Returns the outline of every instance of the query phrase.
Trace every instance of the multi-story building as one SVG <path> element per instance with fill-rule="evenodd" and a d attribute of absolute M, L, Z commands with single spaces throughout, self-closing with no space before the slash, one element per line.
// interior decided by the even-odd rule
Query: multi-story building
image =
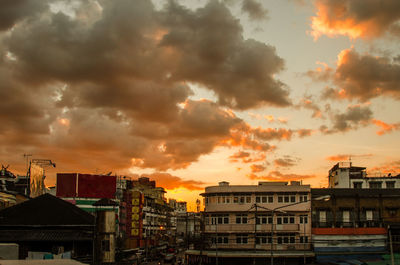
<path fill-rule="evenodd" d="M 385 176 L 369 176 L 366 171 L 366 167 L 359 167 L 353 166 L 351 162 L 340 162 L 335 165 L 329 170 L 329 188 L 369 188 L 373 189 L 388 188 L 386 189 L 400 188 L 400 175 L 394 176 L 393 177 L 391 173 Z"/>
<path fill-rule="evenodd" d="M 366 258 L 371 255 L 384 254 L 390 252 L 390 242 L 395 252 L 399 251 L 400 243 L 400 228 L 400 194 L 398 189 L 358 189 L 350 188 L 344 189 L 340 188 L 324 189 L 311 189 L 312 198 L 316 198 L 325 197 L 330 199 L 322 200 L 312 200 L 312 228 L 314 247 L 315 253 L 319 262 L 336 262 Z M 344 257 L 341 255 L 351 255 Z"/>
<path fill-rule="evenodd" d="M 266 259 L 275 260 L 277 265 L 290 260 L 305 259 L 313 256 L 310 243 L 311 230 L 310 219 L 310 186 L 293 180 L 290 185 L 286 182 L 261 182 L 257 185 L 231 185 L 227 182 L 220 182 L 218 186 L 206 187 L 203 194 L 205 206 L 204 213 L 204 233 L 208 243 L 202 250 L 188 251 L 188 258 L 199 258 L 194 256 L 199 255 L 207 262 L 215 263 L 216 259 L 223 259 L 224 264 L 249 263 L 251 259 L 256 263 L 265 263 Z"/>
<path fill-rule="evenodd" d="M 169 214 L 172 210 L 172 208 L 168 206 L 165 196 L 165 190 L 161 187 L 156 187 L 156 182 L 146 177 L 141 177 L 132 181 L 132 190 L 138 191 L 144 195 L 144 199 L 142 211 L 143 221 L 142 233 L 143 237 L 142 247 L 157 246 L 166 246 L 170 240 L 170 235 L 168 235 L 167 227 L 169 227 Z"/>

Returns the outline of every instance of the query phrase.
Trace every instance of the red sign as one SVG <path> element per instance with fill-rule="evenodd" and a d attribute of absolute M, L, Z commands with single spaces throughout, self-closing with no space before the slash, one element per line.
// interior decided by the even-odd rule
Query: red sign
<path fill-rule="evenodd" d="M 111 199 L 115 198 L 116 188 L 116 176 L 98 175 L 82 174 L 78 174 L 78 197 L 87 198 L 107 198 Z"/>
<path fill-rule="evenodd" d="M 76 197 L 76 187 L 77 173 L 57 173 L 56 195 L 58 197 Z"/>

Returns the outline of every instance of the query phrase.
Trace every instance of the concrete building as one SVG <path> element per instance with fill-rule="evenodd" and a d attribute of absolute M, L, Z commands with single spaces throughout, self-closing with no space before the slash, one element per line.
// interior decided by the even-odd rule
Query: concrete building
<path fill-rule="evenodd" d="M 392 238 L 392 245 L 395 253 L 399 251 L 400 219 L 400 194 L 398 189 L 375 189 L 334 188 L 330 189 L 311 189 L 312 198 L 329 197 L 329 200 L 312 200 L 312 231 L 313 235 L 314 249 L 318 262 L 323 263 L 346 262 L 346 260 L 366 260 L 371 257 L 384 260 L 383 255 L 390 252 L 390 243 L 388 239 Z"/>
<path fill-rule="evenodd" d="M 362 188 L 381 189 L 379 188 L 387 189 L 400 188 L 400 175 L 394 176 L 390 174 L 383 176 L 374 176 L 368 175 L 366 171 L 366 167 L 359 167 L 353 166 L 351 162 L 340 162 L 335 165 L 329 170 L 329 188 Z"/>
<path fill-rule="evenodd" d="M 199 258 L 195 255 L 203 257 L 205 263 L 215 263 L 215 259 L 219 258 L 219 264 L 249 264 L 250 260 L 256 264 L 265 264 L 266 260 L 279 264 L 302 261 L 313 256 L 310 241 L 311 234 L 310 213 L 311 206 L 310 199 L 310 186 L 293 180 L 290 185 L 286 182 L 261 182 L 257 185 L 231 185 L 227 182 L 220 182 L 218 186 L 206 187 L 203 194 L 205 206 L 204 215 L 204 234 L 208 244 L 201 250 L 187 252 L 189 260 Z"/>

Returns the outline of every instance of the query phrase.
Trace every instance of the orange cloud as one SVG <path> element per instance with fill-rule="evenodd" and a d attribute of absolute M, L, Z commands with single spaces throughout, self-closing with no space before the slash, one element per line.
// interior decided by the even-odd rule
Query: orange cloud
<path fill-rule="evenodd" d="M 264 171 L 267 168 L 264 165 L 260 164 L 254 164 L 250 166 L 251 170 L 252 173 L 256 173 Z"/>
<path fill-rule="evenodd" d="M 381 127 L 381 130 L 377 131 L 377 135 L 383 135 L 390 132 L 395 131 L 400 129 L 400 123 L 390 124 L 384 122 L 379 120 L 374 119 L 373 118 L 372 123 L 379 127 Z"/>
<path fill-rule="evenodd" d="M 265 161 L 266 157 L 266 154 L 263 152 L 256 152 L 256 154 L 255 155 L 248 152 L 240 151 L 234 154 L 229 157 L 231 163 L 232 162 L 237 162 L 241 161 L 243 163 L 251 163 L 256 162 Z"/>
<path fill-rule="evenodd" d="M 259 176 L 254 174 L 254 173 L 247 175 L 248 178 L 252 180 L 258 180 L 277 181 L 284 181 L 301 180 L 305 179 L 314 178 L 317 176 L 313 175 L 301 175 L 292 173 L 286 174 L 284 174 L 279 171 L 272 171 L 267 174 L 268 175 Z"/>
<path fill-rule="evenodd" d="M 391 161 L 384 164 L 380 166 L 373 167 L 369 169 L 368 170 L 368 174 L 374 176 L 372 175 L 376 175 L 378 173 L 388 174 L 390 173 L 393 175 L 391 176 L 396 175 L 400 173 L 400 160 L 394 160 L 396 161 Z"/>
<path fill-rule="evenodd" d="M 185 188 L 189 190 L 200 190 L 204 189 L 205 183 L 201 181 L 191 180 L 185 180 L 179 177 L 167 173 L 155 172 L 157 173 L 147 174 L 142 174 L 141 177 L 147 177 L 151 179 L 156 181 L 156 185 L 164 188 L 170 190 L 177 188 Z"/>
<path fill-rule="evenodd" d="M 374 155 L 372 154 L 358 154 L 360 155 L 354 154 L 339 154 L 337 155 L 329 156 L 325 158 L 326 160 L 335 162 L 342 161 L 347 161 L 351 158 L 356 157 L 371 157 Z"/>
<path fill-rule="evenodd" d="M 311 35 L 317 40 L 321 35 L 325 35 L 332 37 L 339 35 L 345 35 L 352 39 L 361 38 L 371 38 L 380 36 L 389 31 L 395 32 L 396 24 L 400 17 L 400 7 L 397 0 L 374 1 L 354 0 L 315 0 L 315 6 L 317 11 L 315 16 L 311 18 Z"/>

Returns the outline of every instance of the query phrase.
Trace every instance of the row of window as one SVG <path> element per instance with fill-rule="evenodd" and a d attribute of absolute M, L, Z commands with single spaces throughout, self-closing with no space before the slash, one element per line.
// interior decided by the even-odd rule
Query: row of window
<path fill-rule="evenodd" d="M 276 238 L 276 243 L 279 244 L 295 244 L 296 242 L 296 236 L 294 233 L 293 233 L 278 235 Z M 271 236 L 268 234 L 260 234 L 256 236 L 256 243 L 257 245 L 264 244 L 270 244 L 272 243 Z M 217 237 L 215 236 L 210 238 L 212 244 L 228 244 L 229 242 L 229 236 L 227 235 L 218 235 Z M 236 236 L 233 242 L 237 244 L 248 244 L 249 242 L 249 235 L 247 234 L 236 234 Z M 308 243 L 309 241 L 307 236 L 300 236 L 297 242 L 298 243 Z"/>
<path fill-rule="evenodd" d="M 381 189 L 382 187 L 382 182 L 378 181 L 370 181 L 369 184 L 369 188 L 374 189 Z M 385 184 L 387 189 L 391 189 L 395 188 L 395 181 L 386 181 Z M 357 188 L 361 189 L 363 184 L 362 182 L 353 182 L 353 188 Z"/>
<path fill-rule="evenodd" d="M 243 204 L 248 203 L 246 204 L 255 203 L 274 203 L 274 197 L 273 195 L 263 196 L 255 196 L 255 201 L 254 201 L 252 196 L 246 196 L 242 195 L 244 196 L 210 196 L 205 198 L 205 205 L 212 204 L 228 204 L 232 203 L 237 204 Z M 298 195 L 298 199 L 297 200 L 297 195 L 293 194 L 294 195 L 277 195 L 277 202 L 280 203 L 287 203 L 304 202 L 308 201 L 308 195 Z"/>
<path fill-rule="evenodd" d="M 257 214 L 256 224 L 296 224 L 295 219 L 296 219 L 294 215 L 280 215 L 276 216 L 276 222 L 273 221 L 272 215 L 266 214 Z M 205 219 L 207 224 L 229 224 L 230 222 L 229 214 L 211 214 L 211 220 L 208 218 Z M 235 224 L 248 224 L 248 214 L 235 214 Z M 308 224 L 308 215 L 299 215 L 299 224 Z"/>

